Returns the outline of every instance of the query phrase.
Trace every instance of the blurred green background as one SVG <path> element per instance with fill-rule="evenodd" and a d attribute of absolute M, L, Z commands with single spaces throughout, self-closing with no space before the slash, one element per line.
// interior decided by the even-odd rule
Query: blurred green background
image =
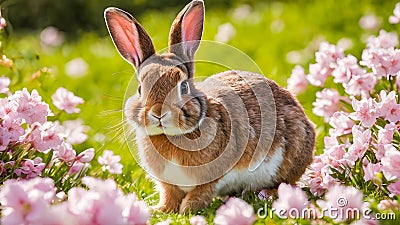
<path fill-rule="evenodd" d="M 62 119 L 82 118 L 85 124 L 91 127 L 89 134 L 90 140 L 83 145 L 75 146 L 79 150 L 93 145 L 98 151 L 110 149 L 121 155 L 125 166 L 125 172 L 128 170 L 143 178 L 141 171 L 135 169 L 137 164 L 130 154 L 121 131 L 122 111 L 125 91 L 134 73 L 134 69 L 119 56 L 108 36 L 103 17 L 103 10 L 109 6 L 119 7 L 133 14 L 149 33 L 157 49 L 166 48 L 170 25 L 177 14 L 188 1 L 182 0 L 163 1 L 159 0 L 66 0 L 5 0 L 0 3 L 3 17 L 7 20 L 8 26 L 1 32 L 1 52 L 14 61 L 14 68 L 0 68 L 0 73 L 12 78 L 12 92 L 26 86 L 30 89 L 38 89 L 46 102 L 51 103 L 51 96 L 60 85 L 85 99 L 86 103 L 80 107 L 82 113 L 75 115 L 59 114 Z M 205 0 L 206 12 L 205 28 L 203 39 L 223 41 L 242 51 L 254 60 L 266 76 L 284 86 L 295 64 L 303 65 L 307 72 L 309 63 L 314 62 L 314 54 L 322 40 L 343 46 L 350 53 L 359 58 L 367 37 L 378 33 L 380 29 L 397 30 L 397 27 L 388 23 L 387 18 L 392 14 L 396 1 L 388 0 L 323 0 L 271 1 L 241 0 L 237 1 L 223 0 Z M 298 96 L 307 113 L 319 127 L 318 152 L 323 148 L 321 138 L 327 128 L 323 124 L 323 120 L 312 114 L 312 103 L 315 99 L 316 88 L 309 88 L 306 92 Z M 216 69 L 210 66 L 200 64 L 196 72 L 200 76 L 210 76 Z"/>

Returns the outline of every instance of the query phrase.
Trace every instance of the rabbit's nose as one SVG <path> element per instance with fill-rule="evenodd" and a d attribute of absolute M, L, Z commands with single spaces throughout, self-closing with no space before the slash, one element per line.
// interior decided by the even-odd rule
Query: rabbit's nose
<path fill-rule="evenodd" d="M 152 112 L 151 111 L 151 116 L 156 119 L 159 120 L 160 120 L 164 117 L 166 117 L 164 116 L 168 113 L 161 114 L 163 115 L 155 114 Z"/>
<path fill-rule="evenodd" d="M 161 104 L 157 104 L 153 106 L 149 112 L 148 115 L 155 120 L 161 121 L 160 120 L 168 113 L 166 112 L 162 112 L 162 106 Z"/>
<path fill-rule="evenodd" d="M 167 112 L 163 113 L 162 115 L 158 114 L 153 114 L 155 113 L 150 111 L 148 114 L 149 118 L 152 120 L 162 122 L 164 118 L 168 117 L 166 115 L 169 113 Z"/>

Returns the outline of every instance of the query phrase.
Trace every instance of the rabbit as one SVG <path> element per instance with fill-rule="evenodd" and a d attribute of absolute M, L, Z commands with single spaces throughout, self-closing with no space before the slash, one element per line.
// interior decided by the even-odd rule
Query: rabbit
<path fill-rule="evenodd" d="M 168 52 L 161 54 L 156 53 L 154 46 L 148 34 L 138 21 L 128 13 L 120 9 L 112 7 L 106 9 L 104 13 L 107 28 L 114 44 L 121 56 L 135 68 L 139 84 L 137 92 L 128 98 L 124 106 L 124 115 L 130 129 L 135 131 L 139 159 L 139 163 L 155 183 L 160 193 L 160 202 L 151 209 L 163 212 L 189 213 L 206 208 L 217 197 L 227 196 L 249 190 L 276 189 L 280 183 L 294 184 L 299 179 L 313 159 L 315 140 L 315 128 L 304 112 L 302 107 L 293 95 L 273 81 L 260 74 L 244 71 L 230 70 L 213 75 L 198 84 L 193 81 L 194 71 L 194 56 L 199 47 L 203 31 L 204 17 L 204 4 L 202 0 L 193 0 L 184 7 L 174 20 L 170 30 Z"/>

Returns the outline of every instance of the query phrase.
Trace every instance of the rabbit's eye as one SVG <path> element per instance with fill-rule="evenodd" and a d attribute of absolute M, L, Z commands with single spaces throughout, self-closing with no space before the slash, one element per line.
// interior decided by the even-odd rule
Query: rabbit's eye
<path fill-rule="evenodd" d="M 180 89 L 181 87 L 181 95 L 188 94 L 189 90 L 189 87 L 187 81 L 183 81 L 181 84 Z"/>
<path fill-rule="evenodd" d="M 140 96 L 141 94 L 141 85 L 138 86 L 138 92 Z"/>

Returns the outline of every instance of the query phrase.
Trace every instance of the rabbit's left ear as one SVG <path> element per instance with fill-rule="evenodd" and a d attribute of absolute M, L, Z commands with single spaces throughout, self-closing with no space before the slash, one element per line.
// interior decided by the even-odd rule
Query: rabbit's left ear
<path fill-rule="evenodd" d="M 169 51 L 184 58 L 186 60 L 192 61 L 194 59 L 194 55 L 197 50 L 199 46 L 202 35 L 203 30 L 204 18 L 204 4 L 202 0 L 193 0 L 181 11 L 175 19 L 171 27 L 169 41 Z"/>
<path fill-rule="evenodd" d="M 120 9 L 111 7 L 106 9 L 104 14 L 108 30 L 117 49 L 123 58 L 131 64 L 137 69 L 143 62 L 146 59 L 156 53 L 152 42 L 149 36 L 143 27 L 136 20 L 133 16 L 126 12 Z"/>

